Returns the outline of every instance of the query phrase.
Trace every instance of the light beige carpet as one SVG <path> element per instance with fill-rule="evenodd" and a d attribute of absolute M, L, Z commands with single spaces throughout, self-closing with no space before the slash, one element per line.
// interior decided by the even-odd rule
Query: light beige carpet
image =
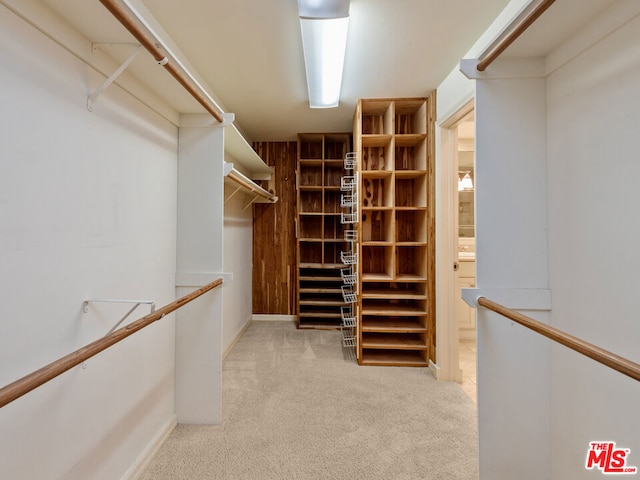
<path fill-rule="evenodd" d="M 370 480 L 422 479 L 463 480 L 478 479 L 478 449 L 475 406 L 457 383 L 437 382 L 427 368 L 372 367 L 359 366 L 342 352 L 340 331 L 297 330 L 292 322 L 253 322 L 225 360 L 223 368 L 223 424 L 218 426 L 179 425 L 142 475 L 141 480 L 282 479 L 337 479 Z"/>

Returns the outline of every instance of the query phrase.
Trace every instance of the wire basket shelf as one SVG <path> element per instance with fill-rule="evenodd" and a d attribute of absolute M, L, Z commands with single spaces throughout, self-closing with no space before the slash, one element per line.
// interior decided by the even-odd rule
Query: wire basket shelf
<path fill-rule="evenodd" d="M 357 230 L 347 229 L 345 230 L 344 231 L 344 238 L 345 242 L 352 242 L 350 243 L 356 242 L 358 237 L 357 234 Z"/>
<path fill-rule="evenodd" d="M 357 303 L 357 290 L 354 290 L 352 286 L 350 285 L 343 285 L 341 288 L 343 298 L 346 304 L 347 303 Z"/>
<path fill-rule="evenodd" d="M 358 256 L 357 257 L 357 252 L 347 251 L 341 251 L 340 256 L 342 263 L 346 265 L 353 265 L 357 264 Z"/>
<path fill-rule="evenodd" d="M 341 191 L 354 191 L 357 185 L 357 175 L 352 175 L 354 176 L 345 176 L 341 177 Z"/>
<path fill-rule="evenodd" d="M 342 326 L 347 328 L 351 327 L 355 327 L 357 324 L 357 317 L 354 312 L 354 308 L 351 306 L 347 306 L 345 307 L 341 307 Z"/>
<path fill-rule="evenodd" d="M 348 170 L 352 170 L 356 167 L 357 159 L 357 152 L 350 152 L 346 154 L 344 161 L 344 168 Z"/>
<path fill-rule="evenodd" d="M 357 344 L 357 336 L 353 335 L 343 335 L 342 341 L 343 347 L 355 347 Z"/>
<path fill-rule="evenodd" d="M 358 215 L 356 211 L 351 213 L 341 213 L 341 224 L 353 224 L 357 223 L 358 219 Z"/>
<path fill-rule="evenodd" d="M 344 283 L 348 285 L 353 285 L 357 283 L 358 277 L 357 272 L 354 272 L 352 267 L 349 268 L 341 269 L 341 276 Z"/>
<path fill-rule="evenodd" d="M 341 207 L 346 208 L 350 208 L 356 205 L 357 203 L 357 194 L 355 193 L 346 193 L 341 195 L 341 201 L 340 203 Z"/>

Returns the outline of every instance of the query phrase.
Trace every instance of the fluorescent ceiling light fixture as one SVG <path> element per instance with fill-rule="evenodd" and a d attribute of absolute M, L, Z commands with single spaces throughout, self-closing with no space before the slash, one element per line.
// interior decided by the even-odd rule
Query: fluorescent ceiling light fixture
<path fill-rule="evenodd" d="M 338 106 L 341 86 L 347 35 L 349 21 L 348 14 L 349 0 L 298 0 L 300 20 L 310 108 L 329 108 Z"/>

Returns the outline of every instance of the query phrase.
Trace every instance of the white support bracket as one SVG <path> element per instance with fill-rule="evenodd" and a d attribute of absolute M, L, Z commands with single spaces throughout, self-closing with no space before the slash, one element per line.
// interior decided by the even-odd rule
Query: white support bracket
<path fill-rule="evenodd" d="M 548 311 L 552 310 L 552 298 L 550 289 L 520 288 L 480 287 L 482 288 L 463 288 L 461 294 L 464 301 L 472 308 L 478 308 L 478 299 L 482 296 L 515 310 Z"/>
<path fill-rule="evenodd" d="M 236 194 L 243 189 L 241 188 L 243 187 L 237 187 L 234 191 L 227 196 L 225 197 L 224 202 L 225 204 Z"/>
<path fill-rule="evenodd" d="M 150 313 L 153 313 L 155 310 L 155 302 L 147 300 L 132 300 L 110 299 L 99 300 L 93 299 L 83 301 L 83 305 L 82 308 L 84 313 L 88 313 L 89 307 L 89 303 L 133 303 L 135 304 L 105 335 L 109 334 L 116 330 L 129 316 L 138 306 L 142 304 L 146 304 L 150 305 Z"/>
<path fill-rule="evenodd" d="M 90 95 L 87 100 L 87 108 L 89 111 L 93 111 L 93 103 L 102 92 L 112 84 L 133 61 L 142 50 L 142 46 L 138 45 L 134 51 L 115 72 L 110 75 L 97 90 Z"/>
<path fill-rule="evenodd" d="M 233 163 L 225 162 L 223 166 L 223 172 L 225 179 L 225 183 L 231 182 L 235 188 L 238 186 L 241 188 L 236 188 L 233 193 L 226 197 L 225 203 L 241 189 L 246 194 L 251 196 L 251 200 L 244 206 L 243 210 L 245 210 L 255 203 L 276 203 L 279 198 L 258 185 L 252 180 L 234 168 Z"/>
<path fill-rule="evenodd" d="M 258 195 L 255 195 L 243 208 L 242 210 L 244 211 L 253 205 L 258 199 L 259 198 Z"/>

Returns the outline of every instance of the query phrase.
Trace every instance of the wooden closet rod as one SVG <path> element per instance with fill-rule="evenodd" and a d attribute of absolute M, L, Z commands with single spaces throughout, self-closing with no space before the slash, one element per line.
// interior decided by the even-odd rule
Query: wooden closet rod
<path fill-rule="evenodd" d="M 480 296 L 477 300 L 477 304 L 489 309 L 534 331 L 550 339 L 636 380 L 640 382 L 640 365 L 632 361 L 603 349 L 564 332 L 558 329 L 538 321 L 509 308 Z"/>
<path fill-rule="evenodd" d="M 133 334 L 170 313 L 222 284 L 223 279 L 218 279 L 149 314 L 61 358 L 11 383 L 0 389 L 0 408 L 17 399 L 93 356 Z"/>
<path fill-rule="evenodd" d="M 525 11 L 509 26 L 508 30 L 504 32 L 480 55 L 476 69 L 481 72 L 483 71 L 532 24 L 556 1 L 554 0 L 543 0 L 533 8 Z"/>
<path fill-rule="evenodd" d="M 110 12 L 151 54 L 157 62 L 161 65 L 194 97 L 218 122 L 223 123 L 223 119 L 218 108 L 209 96 L 181 66 L 174 65 L 176 59 L 168 59 L 156 44 L 157 40 L 149 37 L 147 33 L 140 27 L 138 19 L 120 5 L 117 0 L 99 0 Z"/>
<path fill-rule="evenodd" d="M 278 197 L 265 189 L 261 187 L 254 182 L 238 171 L 233 168 L 226 177 L 231 180 L 240 186 L 271 203 L 275 203 L 278 201 Z"/>

